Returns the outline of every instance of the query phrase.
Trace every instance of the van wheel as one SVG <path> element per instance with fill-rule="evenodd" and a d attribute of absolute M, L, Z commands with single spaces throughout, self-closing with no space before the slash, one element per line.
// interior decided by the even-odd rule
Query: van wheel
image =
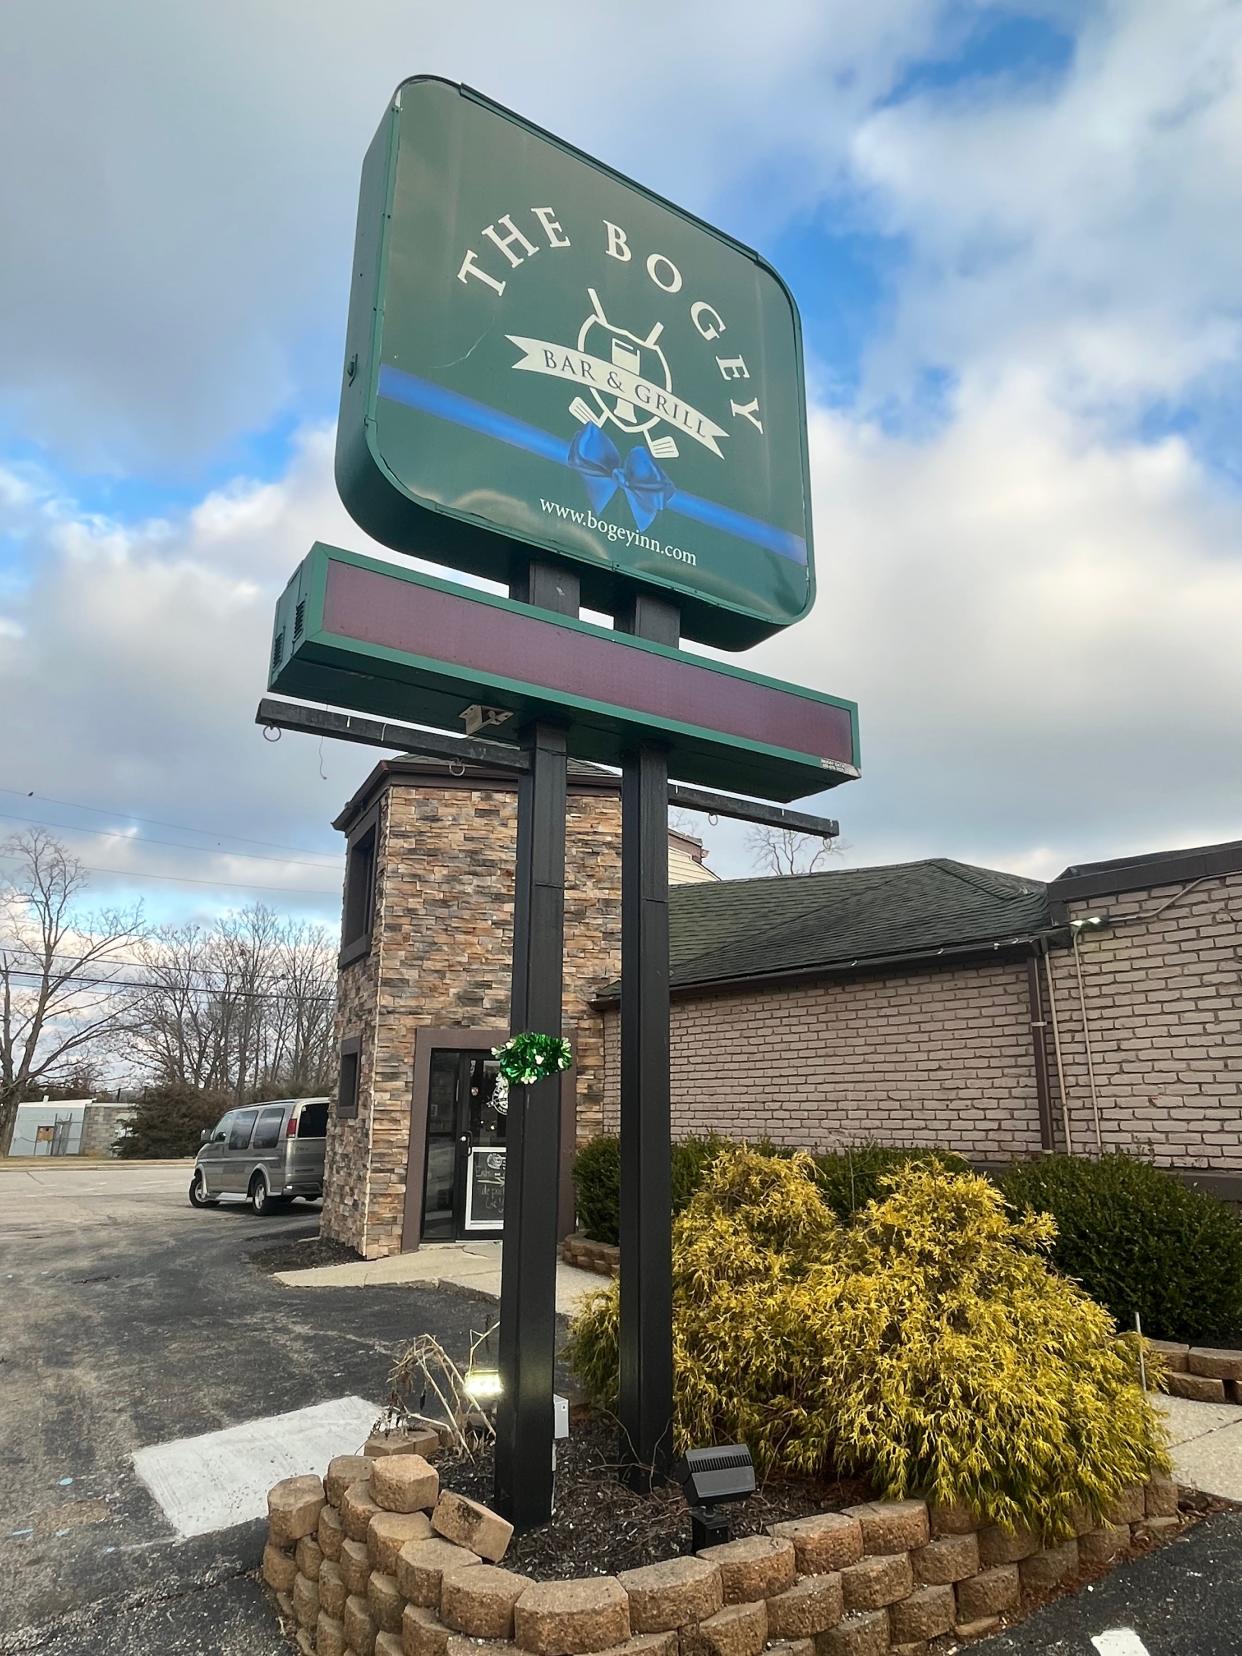
<path fill-rule="evenodd" d="M 255 1216 L 268 1216 L 283 1204 L 280 1200 L 272 1195 L 262 1174 L 255 1174 L 250 1183 L 248 1195 Z"/>
<path fill-rule="evenodd" d="M 192 1178 L 189 1189 L 189 1200 L 191 1207 L 200 1208 L 217 1205 L 219 1199 L 208 1194 L 204 1177 L 200 1169 L 196 1171 Z"/>

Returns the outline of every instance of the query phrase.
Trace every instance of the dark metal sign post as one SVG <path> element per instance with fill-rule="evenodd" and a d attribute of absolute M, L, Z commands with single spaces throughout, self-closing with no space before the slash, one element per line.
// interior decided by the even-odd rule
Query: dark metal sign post
<path fill-rule="evenodd" d="M 671 1245 L 672 1225 L 668 872 L 668 765 L 666 752 L 658 742 L 643 742 L 624 756 L 622 772 L 622 965 L 620 1086 L 620 1241 L 619 1404 L 622 1461 L 636 1484 L 667 1467 L 671 1452 L 673 1400 Z M 673 646 L 679 642 L 679 616 L 675 605 L 640 593 L 617 622 L 624 631 Z"/>
<path fill-rule="evenodd" d="M 552 1506 L 554 1430 L 555 1298 L 557 1250 L 557 1204 L 549 1196 L 558 1186 L 560 1150 L 560 1075 L 530 1085 L 511 1088 L 506 1137 L 507 1148 L 498 1357 L 502 1388 L 497 1411 L 494 1489 L 497 1508 L 520 1529 L 548 1520 Z M 510 1030 L 515 1033 L 530 1029 L 559 1035 L 562 1025 L 567 785 L 566 733 L 562 727 L 540 720 L 527 728 L 523 745 L 530 766 L 519 774 Z M 532 563 L 515 595 L 566 614 L 578 613 L 578 578 L 544 563 Z"/>

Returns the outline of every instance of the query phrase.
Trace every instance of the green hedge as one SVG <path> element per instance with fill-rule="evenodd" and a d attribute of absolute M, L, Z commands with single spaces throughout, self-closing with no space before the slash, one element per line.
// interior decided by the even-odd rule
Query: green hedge
<path fill-rule="evenodd" d="M 1107 1307 L 1124 1329 L 1133 1328 L 1136 1311 L 1148 1337 L 1230 1345 L 1242 1337 L 1242 1226 L 1232 1208 L 1144 1161 L 1119 1153 L 1094 1160 L 1058 1155 L 1012 1165 L 999 1178 L 1001 1189 L 1013 1207 L 1050 1213 L 1058 1226 L 1052 1260 L 1063 1273 L 1077 1280 L 1092 1298 Z"/>
<path fill-rule="evenodd" d="M 576 1152 L 573 1168 L 578 1226 L 590 1239 L 615 1245 L 618 1239 L 619 1211 L 619 1138 L 614 1135 L 601 1135 L 589 1141 Z"/>
<path fill-rule="evenodd" d="M 882 1196 L 881 1177 L 907 1164 L 937 1161 L 948 1171 L 965 1172 L 968 1164 L 952 1153 L 864 1144 L 847 1150 L 813 1157 L 817 1181 L 826 1205 L 844 1221 L 875 1198 Z M 614 1135 L 603 1135 L 588 1142 L 577 1153 L 574 1170 L 579 1227 L 589 1238 L 615 1244 L 618 1239 L 619 1209 L 619 1139 Z M 676 1141 L 672 1150 L 673 1213 L 681 1213 L 703 1182 L 708 1167 L 722 1149 L 735 1147 L 733 1141 L 716 1134 Z M 793 1150 L 766 1139 L 748 1142 L 748 1148 L 763 1155 L 787 1157 Z"/>
<path fill-rule="evenodd" d="M 178 1083 L 149 1086 L 140 1096 L 131 1115 L 114 1143 L 114 1153 L 121 1158 L 182 1158 L 196 1155 L 200 1147 L 201 1131 L 213 1127 L 229 1106 L 227 1100 Z"/>
<path fill-rule="evenodd" d="M 590 1141 L 577 1152 L 574 1164 L 577 1215 L 580 1228 L 591 1239 L 614 1244 L 618 1242 L 620 1165 L 618 1136 L 602 1135 Z M 681 1212 L 701 1183 L 707 1166 L 730 1141 L 716 1135 L 681 1140 L 673 1145 L 671 1174 L 674 1213 Z"/>

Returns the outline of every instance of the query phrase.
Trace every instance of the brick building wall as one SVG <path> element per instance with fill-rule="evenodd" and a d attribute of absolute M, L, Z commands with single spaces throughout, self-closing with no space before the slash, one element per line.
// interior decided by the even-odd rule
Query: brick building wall
<path fill-rule="evenodd" d="M 672 1005 L 672 1087 L 674 1136 L 716 1131 L 826 1149 L 861 1140 L 948 1147 L 984 1162 L 1035 1154 L 1042 1148 L 1025 964 L 1001 962 L 676 997 Z M 1060 1044 L 1058 1067 L 1044 969 L 1040 972 L 1054 1149 L 1066 1149 L 1065 1115 L 1076 1155 L 1121 1150 L 1150 1157 L 1162 1166 L 1223 1176 L 1242 1174 L 1242 874 L 1098 895 L 1065 906 L 1068 920 L 1104 914 L 1109 924 L 1081 927 L 1079 950 L 1091 1052 L 1088 1058 L 1075 958 L 1061 934 L 1049 954 Z M 606 1012 L 606 1128 L 616 1131 L 619 1054 L 616 1010 Z M 1218 1188 L 1236 1196 L 1236 1180 Z"/>
<path fill-rule="evenodd" d="M 1107 926 L 1082 926 L 1079 950 L 1102 1147 L 1145 1153 L 1165 1166 L 1242 1172 L 1242 874 L 1234 873 L 1206 879 L 1105 894 L 1067 904 L 1069 919 L 1106 915 Z M 1095 1153 L 1097 1146 L 1095 1112 L 1075 961 L 1071 950 L 1051 953 L 1071 1137 L 1076 1152 Z M 1049 1067 L 1059 1148 L 1064 1141 L 1054 1048 L 1049 1042 Z"/>
<path fill-rule="evenodd" d="M 330 1122 L 323 1231 L 372 1258 L 401 1250 L 410 1143 L 415 1036 L 419 1028 L 507 1029 L 512 936 L 517 797 L 512 786 L 457 785 L 425 776 L 413 784 L 394 779 L 380 795 L 375 916 L 371 951 L 340 971 L 338 1036 L 361 1035 L 358 1119 Z M 576 1043 L 578 1132 L 583 1137 L 599 1131 L 603 1120 L 603 1043 L 600 1022 L 588 999 L 620 969 L 620 803 L 615 790 L 570 788 L 566 845 L 565 1031 Z"/>
<path fill-rule="evenodd" d="M 1038 1102 L 1025 963 L 989 963 L 674 998 L 671 1010 L 671 1076 L 674 1137 L 716 1131 L 736 1137 L 761 1137 L 820 1151 L 870 1140 L 888 1144 L 938 1146 L 984 1160 L 1035 1154 L 1040 1147 Z M 618 1097 L 618 1017 L 612 1009 L 606 1015 L 606 1125 L 616 1131 Z"/>

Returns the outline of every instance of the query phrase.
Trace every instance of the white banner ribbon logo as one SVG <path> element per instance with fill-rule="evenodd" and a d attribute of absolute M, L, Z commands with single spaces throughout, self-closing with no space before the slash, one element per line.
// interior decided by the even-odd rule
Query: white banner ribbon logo
<path fill-rule="evenodd" d="M 518 370 L 537 373 L 562 380 L 630 403 L 657 416 L 706 447 L 718 457 L 723 458 L 717 439 L 729 435 L 726 431 L 672 392 L 623 367 L 573 348 L 538 339 L 508 335 L 509 340 L 525 354 L 511 366 Z"/>

